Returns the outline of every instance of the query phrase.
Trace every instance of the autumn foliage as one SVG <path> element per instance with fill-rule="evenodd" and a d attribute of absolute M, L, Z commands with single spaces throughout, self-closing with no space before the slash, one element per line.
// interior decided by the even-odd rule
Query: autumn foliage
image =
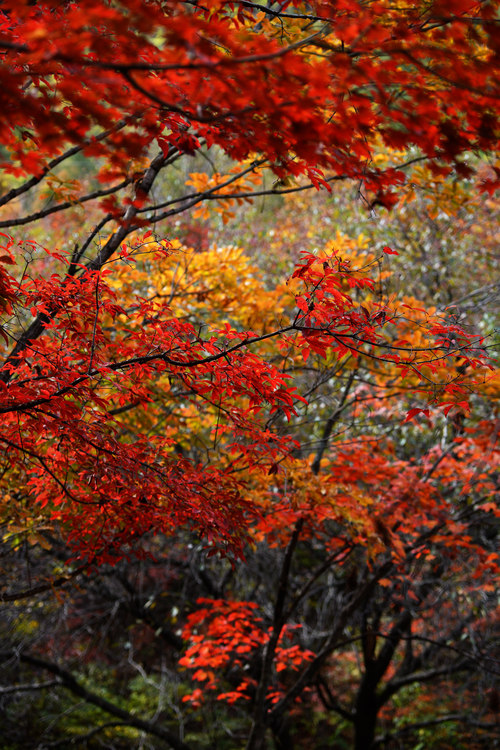
<path fill-rule="evenodd" d="M 95 0 L 32 3 L 16 1 L 0 4 L 1 125 L 0 268 L 0 430 L 5 627 L 0 652 L 6 668 L 5 729 L 10 748 L 62 746 L 74 740 L 83 747 L 136 747 L 148 736 L 157 748 L 217 748 L 428 747 L 491 747 L 496 728 L 495 596 L 498 475 L 498 389 L 491 271 L 500 170 L 497 155 L 500 38 L 496 2 L 298 2 Z M 41 695 L 24 735 L 18 730 L 22 691 Z M 70 697 L 85 706 L 73 724 L 46 718 L 63 715 Z M 52 679 L 39 687 L 37 673 Z"/>

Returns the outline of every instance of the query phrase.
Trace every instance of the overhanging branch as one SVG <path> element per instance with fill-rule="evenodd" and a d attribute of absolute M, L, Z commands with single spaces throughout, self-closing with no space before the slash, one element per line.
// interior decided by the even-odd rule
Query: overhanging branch
<path fill-rule="evenodd" d="M 57 664 L 30 654 L 13 652 L 1 653 L 0 658 L 4 661 L 11 659 L 16 659 L 35 668 L 45 670 L 58 677 L 61 685 L 84 701 L 96 706 L 106 713 L 116 717 L 131 726 L 164 740 L 175 750 L 191 750 L 191 748 L 170 731 L 152 722 L 142 719 L 127 711 L 83 686 L 70 672 Z"/>

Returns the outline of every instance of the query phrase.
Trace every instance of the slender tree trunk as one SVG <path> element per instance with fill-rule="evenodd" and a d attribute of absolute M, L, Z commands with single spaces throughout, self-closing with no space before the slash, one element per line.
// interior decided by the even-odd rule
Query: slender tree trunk
<path fill-rule="evenodd" d="M 289 730 L 289 723 L 287 719 L 280 721 L 279 725 L 276 724 L 271 727 L 272 728 L 275 750 L 294 750 L 294 742 Z"/>
<path fill-rule="evenodd" d="M 355 735 L 354 750 L 371 750 L 374 743 L 377 718 L 380 705 L 376 692 L 377 682 L 375 676 L 370 674 L 370 669 L 364 676 L 357 696 L 354 720 L 354 727 Z"/>
<path fill-rule="evenodd" d="M 377 718 L 377 707 L 374 703 L 372 706 L 367 706 L 363 712 L 357 713 L 354 722 L 355 737 L 354 746 L 354 750 L 371 750 L 375 739 L 375 733 Z"/>

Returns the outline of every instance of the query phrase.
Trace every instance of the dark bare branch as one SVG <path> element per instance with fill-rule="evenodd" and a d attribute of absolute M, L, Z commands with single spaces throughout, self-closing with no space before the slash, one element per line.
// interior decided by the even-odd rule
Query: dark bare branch
<path fill-rule="evenodd" d="M 27 653 L 13 651 L 6 653 L 0 653 L 0 658 L 4 660 L 18 660 L 36 668 L 50 672 L 58 677 L 62 685 L 75 695 L 86 702 L 96 706 L 106 713 L 116 717 L 134 727 L 168 742 L 174 750 L 190 750 L 189 746 L 170 731 L 150 721 L 137 717 L 108 700 L 89 690 L 85 687 L 67 670 L 57 664 Z"/>

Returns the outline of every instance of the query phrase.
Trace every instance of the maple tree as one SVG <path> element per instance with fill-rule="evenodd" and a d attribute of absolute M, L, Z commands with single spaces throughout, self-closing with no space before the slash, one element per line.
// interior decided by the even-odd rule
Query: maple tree
<path fill-rule="evenodd" d="M 390 236 L 358 241 L 344 234 L 310 244 L 295 232 L 293 252 L 286 254 L 286 221 L 276 226 L 282 245 L 264 244 L 273 262 L 229 243 L 207 246 L 205 231 L 214 218 L 228 224 L 256 197 L 299 195 L 355 179 L 359 200 L 368 211 L 414 205 L 423 185 L 434 189 L 454 217 L 470 195 L 461 185 L 473 179 L 477 211 L 479 189 L 494 207 L 500 172 L 497 162 L 498 32 L 496 3 L 291 2 L 267 6 L 244 2 L 84 2 L 3 2 L 0 13 L 3 194 L 0 198 L 0 286 L 4 358 L 0 374 L 3 513 L 6 550 L 4 602 L 22 602 L 75 581 L 87 581 L 84 603 L 69 606 L 78 629 L 105 576 L 130 594 L 130 614 L 160 633 L 176 653 L 168 668 L 183 685 L 173 715 L 195 724 L 208 706 L 223 706 L 237 727 L 237 746 L 264 748 L 270 731 L 278 747 L 293 747 L 292 729 L 305 728 L 309 709 L 330 727 L 333 714 L 352 725 L 356 749 L 374 746 L 377 721 L 386 723 L 390 743 L 397 718 L 401 735 L 412 731 L 395 702 L 415 685 L 471 674 L 466 702 L 482 674 L 490 674 L 492 641 L 485 619 L 493 608 L 490 579 L 498 569 L 494 550 L 495 422 L 487 405 L 498 389 L 498 374 L 489 357 L 491 340 L 445 304 L 390 291 L 390 259 L 401 252 Z M 27 670 L 44 670 L 82 701 L 175 748 L 189 748 L 175 718 L 147 721 L 77 679 L 59 662 L 76 658 L 80 637 L 60 650 L 52 637 L 24 649 L 30 627 L 13 604 L 13 626 L 1 658 Z M 145 570 L 152 589 L 164 580 L 155 558 L 185 566 L 184 577 L 170 573 L 173 592 L 188 580 L 193 601 L 184 601 L 180 632 L 156 619 L 134 593 L 128 570 Z M 188 571 L 193 539 L 204 548 L 221 583 Z M 37 558 L 22 587 L 19 583 L 23 547 Z M 397 438 L 403 430 L 416 443 L 425 434 L 416 455 L 406 454 Z M 265 582 L 257 566 L 266 564 L 276 573 Z M 432 424 L 442 425 L 444 440 L 433 440 Z M 489 717 L 477 725 L 488 737 Z M 382 421 L 398 428 L 376 432 Z M 194 229 L 199 247 L 189 249 Z M 174 218 L 189 213 L 185 226 Z"/>

